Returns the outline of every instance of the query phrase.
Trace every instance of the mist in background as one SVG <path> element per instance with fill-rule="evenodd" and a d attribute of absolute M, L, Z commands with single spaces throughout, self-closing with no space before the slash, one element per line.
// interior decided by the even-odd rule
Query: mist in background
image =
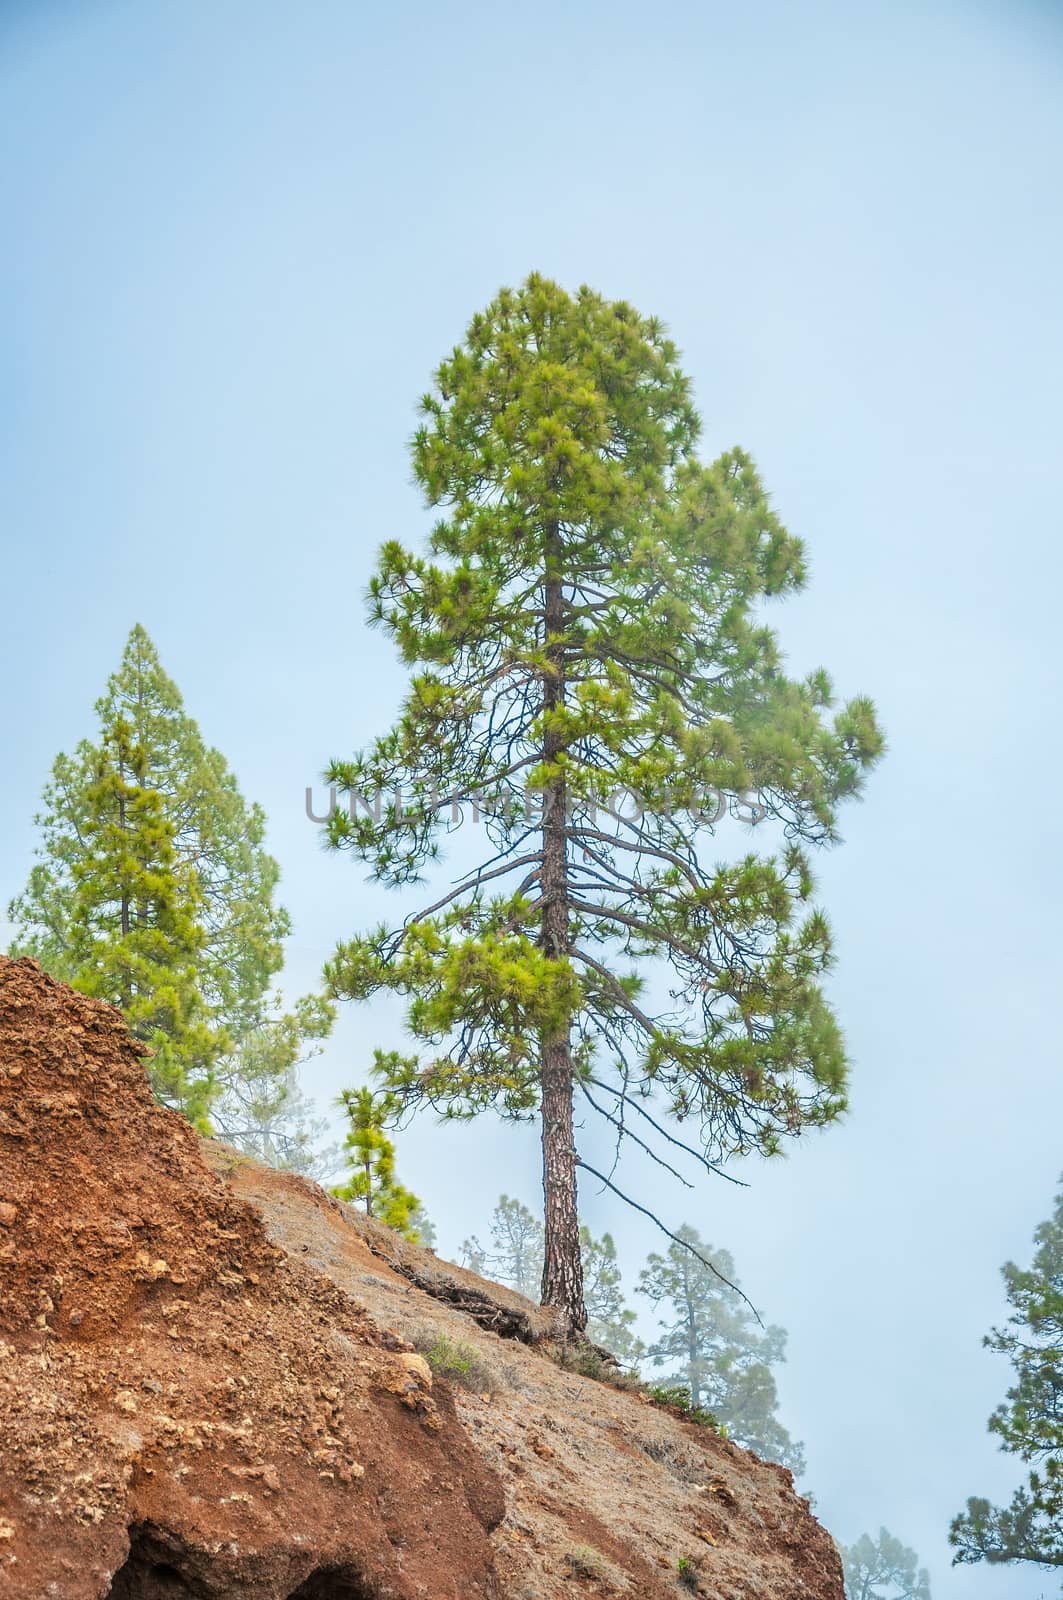
<path fill-rule="evenodd" d="M 972 1492 L 1005 1499 L 1021 1474 L 984 1431 L 1010 1373 L 979 1341 L 1005 1311 L 998 1266 L 1026 1258 L 1063 1166 L 1059 1025 L 1059 648 L 1063 21 L 1047 4 L 750 4 L 424 5 L 55 3 L 0 6 L 0 503 L 4 781 L 0 795 L 0 903 L 21 888 L 30 867 L 35 804 L 55 754 L 92 731 L 92 705 L 139 619 L 203 729 L 266 811 L 295 928 L 284 981 L 291 995 L 313 986 L 335 940 L 420 903 L 367 885 L 356 862 L 324 853 L 303 801 L 330 756 L 346 755 L 390 724 L 405 681 L 387 640 L 365 627 L 363 591 L 384 538 L 419 544 L 431 522 L 412 486 L 405 446 L 433 368 L 499 286 L 539 269 L 572 289 L 583 281 L 670 324 L 704 418 L 703 454 L 738 443 L 753 452 L 784 520 L 807 540 L 812 579 L 804 596 L 769 609 L 796 672 L 825 664 L 842 693 L 875 696 L 891 748 L 818 871 L 841 958 L 831 987 L 855 1060 L 849 1118 L 775 1162 L 746 1162 L 747 1190 L 706 1179 L 693 1195 L 628 1159 L 624 1185 L 735 1254 L 745 1289 L 791 1341 L 780 1379 L 782 1420 L 806 1444 L 817 1513 L 844 1542 L 885 1523 L 931 1567 L 935 1600 L 1029 1600 L 1054 1591 L 1051 1574 L 949 1566 L 947 1523 Z M 400 1173 L 425 1199 L 446 1254 L 480 1230 L 502 1189 L 538 1206 L 537 1132 L 486 1121 L 441 1130 L 426 1118 L 400 1139 Z M 387 999 L 345 1015 L 305 1082 L 323 1108 L 400 1036 L 398 1007 Z M 584 1220 L 617 1236 L 629 1291 L 658 1233 L 588 1182 Z"/>

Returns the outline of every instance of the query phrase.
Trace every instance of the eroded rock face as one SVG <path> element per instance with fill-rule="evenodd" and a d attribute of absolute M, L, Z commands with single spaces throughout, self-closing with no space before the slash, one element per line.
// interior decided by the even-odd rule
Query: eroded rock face
<path fill-rule="evenodd" d="M 269 1241 L 257 1214 L 206 1167 L 191 1127 L 152 1101 L 139 1054 L 118 1012 L 49 980 L 34 963 L 0 958 L 0 1595 L 26 1600 L 171 1600 L 180 1596 L 253 1600 L 493 1600 L 499 1593 L 489 1532 L 505 1511 L 498 1478 L 467 1438 L 445 1387 L 433 1387 L 403 1341 L 382 1330 L 335 1284 Z"/>

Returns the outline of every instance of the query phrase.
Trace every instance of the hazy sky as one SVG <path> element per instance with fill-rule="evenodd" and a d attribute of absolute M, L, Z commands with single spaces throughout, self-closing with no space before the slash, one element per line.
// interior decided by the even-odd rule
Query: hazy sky
<path fill-rule="evenodd" d="M 295 926 L 286 983 L 307 988 L 336 939 L 413 903 L 368 889 L 352 861 L 323 855 L 302 796 L 330 756 L 349 752 L 388 724 L 403 682 L 387 642 L 364 626 L 363 592 L 379 542 L 427 530 L 405 454 L 417 397 L 474 309 L 533 268 L 629 300 L 669 322 L 693 378 L 709 454 L 738 441 L 757 457 L 781 515 L 807 539 L 813 579 L 806 595 L 771 611 L 796 668 L 827 665 L 842 692 L 876 696 L 891 749 L 820 873 L 841 956 L 832 988 L 855 1056 L 851 1116 L 777 1164 L 747 1163 L 748 1191 L 708 1182 L 693 1197 L 628 1167 L 671 1223 L 687 1220 L 736 1255 L 745 1287 L 792 1338 L 781 1385 L 785 1420 L 805 1442 L 820 1515 L 842 1540 L 885 1522 L 932 1566 L 935 1600 L 1020 1600 L 1054 1592 L 1050 1575 L 949 1567 L 946 1524 L 971 1492 L 1004 1497 L 1020 1475 L 984 1431 L 1009 1372 L 979 1341 L 1004 1311 L 998 1269 L 1049 1211 L 1063 1156 L 1059 1028 L 1059 618 L 1063 24 L 1056 9 L 1028 4 L 778 4 L 398 5 L 0 0 L 0 490 L 4 782 L 0 796 L 0 902 L 20 887 L 31 861 L 33 808 L 53 756 L 91 730 L 91 708 L 134 620 L 146 625 L 193 713 L 267 812 Z M 504 1189 L 536 1201 L 535 1132 L 488 1125 L 440 1132 L 427 1120 L 402 1139 L 401 1162 L 453 1251 Z M 363 1073 L 373 1045 L 396 1042 L 395 1008 L 351 1012 L 307 1083 L 323 1103 Z M 610 1198 L 586 1193 L 587 1221 L 618 1233 L 629 1280 L 658 1238 Z"/>

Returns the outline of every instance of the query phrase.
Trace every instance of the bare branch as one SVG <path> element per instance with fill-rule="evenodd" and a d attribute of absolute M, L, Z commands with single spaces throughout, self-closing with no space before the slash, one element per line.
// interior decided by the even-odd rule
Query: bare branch
<path fill-rule="evenodd" d="M 673 951 L 686 957 L 700 967 L 716 973 L 720 971 L 719 967 L 703 952 L 679 939 L 665 927 L 657 927 L 618 908 L 607 906 L 598 906 L 573 898 L 569 901 L 572 909 L 582 912 L 593 921 L 602 920 L 616 922 L 641 934 L 655 944 L 663 944 Z"/>
<path fill-rule="evenodd" d="M 719 1271 L 714 1265 L 688 1242 L 673 1232 L 653 1213 L 633 1200 L 617 1188 L 610 1180 L 590 1166 L 578 1156 L 576 1164 L 602 1183 L 619 1198 L 635 1210 L 648 1217 L 666 1236 L 693 1255 L 725 1285 L 736 1293 L 749 1308 L 760 1327 L 765 1326 L 757 1309 L 745 1294 Z"/>
<path fill-rule="evenodd" d="M 591 1095 L 585 1084 L 581 1080 L 580 1085 L 582 1093 L 594 1110 L 618 1129 L 620 1139 L 626 1138 L 630 1140 L 650 1156 L 652 1160 L 678 1179 L 686 1188 L 694 1188 L 693 1184 L 688 1180 L 675 1168 L 658 1155 L 649 1145 L 630 1130 L 622 1120 L 597 1103 Z"/>
<path fill-rule="evenodd" d="M 409 916 L 403 925 L 407 928 L 433 914 L 489 880 L 506 875 L 520 867 L 541 861 L 541 853 L 531 853 L 507 862 L 489 872 L 478 871 L 464 880 L 454 889 L 434 904 L 423 910 Z"/>
<path fill-rule="evenodd" d="M 588 1076 L 586 1081 L 590 1082 L 628 1104 L 644 1118 L 669 1143 L 682 1150 L 703 1165 L 707 1171 L 739 1187 L 750 1187 L 746 1182 L 723 1170 L 723 1168 L 709 1161 L 706 1156 L 673 1135 L 653 1118 L 636 1099 L 611 1085 L 592 1076 Z"/>
<path fill-rule="evenodd" d="M 579 947 L 573 947 L 570 953 L 573 958 L 581 962 L 593 970 L 607 982 L 614 999 L 651 1037 L 660 1031 L 658 1025 L 635 1004 L 614 974 Z"/>

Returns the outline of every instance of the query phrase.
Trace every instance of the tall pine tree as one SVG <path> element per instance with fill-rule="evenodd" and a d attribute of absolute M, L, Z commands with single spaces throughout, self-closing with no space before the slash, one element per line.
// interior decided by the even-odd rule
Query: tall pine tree
<path fill-rule="evenodd" d="M 694 453 L 699 426 L 676 350 L 657 322 L 583 288 L 574 296 L 536 275 L 516 291 L 502 291 L 437 371 L 413 445 L 413 474 L 439 513 L 426 559 L 387 543 L 371 586 L 372 617 L 393 637 L 413 678 L 396 726 L 354 759 L 334 762 L 329 780 L 350 799 L 327 824 L 332 844 L 353 849 L 385 884 L 411 885 L 439 855 L 441 836 L 462 817 L 482 820 L 489 846 L 481 865 L 433 903 L 339 948 L 327 971 L 335 994 L 362 999 L 385 987 L 409 996 L 408 1026 L 425 1051 L 420 1061 L 396 1056 L 388 1087 L 407 1101 L 463 1117 L 489 1109 L 541 1122 L 546 1241 L 541 1298 L 571 1331 L 584 1327 L 576 1169 L 589 1166 L 575 1139 L 575 1095 L 643 1148 L 661 1133 L 661 1110 L 698 1130 L 688 1150 L 704 1162 L 755 1149 L 774 1153 L 785 1138 L 830 1121 L 845 1107 L 846 1057 L 838 1027 L 820 987 L 832 946 L 802 845 L 833 840 L 839 802 L 854 795 L 883 745 L 870 702 L 858 698 L 834 713 L 827 674 L 788 678 L 773 634 L 755 615 L 761 601 L 797 591 L 805 578 L 803 548 L 775 516 L 750 457 L 734 449 L 707 466 Z M 729 811 L 746 815 L 749 794 L 781 834 L 777 853 L 721 862 L 715 826 Z M 646 975 L 671 969 L 663 1002 Z"/>
<path fill-rule="evenodd" d="M 52 975 L 124 1008 L 133 1027 L 156 1050 L 149 1069 L 158 1095 L 203 1126 L 209 1113 L 227 1137 L 247 1137 L 254 1152 L 265 1127 L 278 1131 L 293 1094 L 295 1065 L 331 1025 L 332 1006 L 314 995 L 285 1012 L 274 989 L 290 920 L 274 898 L 280 869 L 264 847 L 265 817 L 260 807 L 246 804 L 222 755 L 206 745 L 143 627 L 135 626 L 117 670 L 97 704 L 97 737 L 56 758 L 38 821 L 41 844 L 26 887 L 8 909 L 16 930 L 13 953 L 33 955 Z"/>
<path fill-rule="evenodd" d="M 737 1290 L 733 1260 L 725 1250 L 714 1253 L 719 1272 L 705 1265 L 710 1249 L 694 1229 L 685 1225 L 665 1255 L 651 1254 L 638 1289 L 657 1310 L 661 1336 L 647 1350 L 653 1365 L 668 1368 L 668 1381 L 686 1387 L 693 1407 L 708 1409 L 736 1442 L 799 1473 L 804 1470 L 803 1446 L 794 1442 L 776 1415 L 778 1399 L 772 1366 L 785 1358 L 786 1334 L 780 1327 L 756 1327 L 749 1306 Z"/>

